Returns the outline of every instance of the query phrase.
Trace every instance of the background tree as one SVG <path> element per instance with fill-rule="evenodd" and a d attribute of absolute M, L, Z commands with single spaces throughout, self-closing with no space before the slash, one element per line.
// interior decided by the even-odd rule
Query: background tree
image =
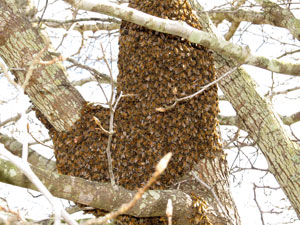
<path fill-rule="evenodd" d="M 297 158 L 294 158 L 297 156 L 296 152 L 291 149 L 298 147 L 294 145 L 284 136 L 286 135 L 279 126 L 275 124 L 277 118 L 272 116 L 273 115 L 271 110 L 267 108 L 261 108 L 267 106 L 259 95 L 257 95 L 253 87 L 249 81 L 250 78 L 243 72 L 239 71 L 239 75 L 229 77 L 228 80 L 230 80 L 230 85 L 223 85 L 227 83 L 226 82 L 222 85 L 224 93 L 227 98 L 231 99 L 231 103 L 238 109 L 237 111 L 240 117 L 242 122 L 239 122 L 241 128 L 247 130 L 267 156 L 268 157 L 272 160 L 269 161 L 273 163 L 272 168 L 277 168 L 278 163 L 282 162 L 282 160 L 285 160 L 285 165 L 293 165 L 294 167 L 288 169 L 293 169 L 289 172 L 294 175 L 297 174 L 297 164 L 295 164 Z M 257 59 L 263 59 L 251 55 L 244 59 L 246 63 L 251 64 L 255 64 L 255 63 L 259 66 L 267 68 L 274 70 L 283 70 L 280 72 L 291 71 L 295 74 L 298 71 L 292 68 L 297 68 L 297 64 L 290 64 L 288 69 L 279 67 L 273 68 L 268 65 L 268 63 L 273 61 L 263 61 L 263 63 L 258 63 Z M 285 152 L 285 154 L 275 154 L 275 158 L 283 156 L 280 161 L 275 159 L 274 158 L 272 149 L 276 150 L 276 153 L 280 153 L 280 147 L 282 146 L 277 146 L 278 143 L 284 143 L 288 144 L 290 151 Z M 297 196 L 294 200 L 290 198 L 294 196 L 293 195 L 289 196 L 290 189 L 293 189 L 293 193 L 297 193 L 297 186 L 293 187 L 288 185 L 284 187 L 291 201 L 296 203 L 293 204 L 294 208 L 297 201 Z M 282 182 L 288 184 L 289 180 L 284 177 L 286 173 L 278 172 L 274 171 L 274 174 L 278 176 L 277 179 L 282 179 Z M 231 66 L 230 61 L 228 60 L 225 62 L 220 60 L 220 68 L 222 68 L 217 71 L 229 70 L 225 66 Z M 257 106 L 255 109 L 257 112 L 254 119 L 256 123 L 251 122 L 251 118 L 249 118 L 250 113 L 247 110 L 253 111 L 253 105 Z M 211 46 L 214 50 L 218 52 L 220 48 L 218 48 L 218 43 L 222 46 L 223 42 L 221 41 L 215 43 L 209 43 L 207 47 Z M 258 122 L 261 117 L 264 122 L 266 117 L 265 115 L 269 116 L 273 120 L 270 120 L 266 123 Z M 240 95 L 241 91 L 241 86 L 248 91 L 245 95 Z M 228 50 L 223 48 L 224 53 L 222 58 L 224 61 L 224 56 L 232 54 L 225 51 Z M 269 132 L 268 127 L 268 126 L 277 131 L 276 135 L 275 137 L 274 132 Z M 294 181 L 290 180 L 292 184 L 297 184 L 297 176 Z M 207 28 L 207 24 L 202 17 L 202 20 L 206 26 L 202 26 Z M 23 68 L 16 66 L 8 66 L 11 68 Z M 127 14 L 122 14 L 124 20 Z M 257 101 L 254 105 L 253 103 L 254 98 Z M 281 137 L 285 137 L 279 141 L 277 139 Z M 270 146 L 270 143 L 274 143 L 274 147 Z M 76 5 L 76 7 L 85 7 L 84 5 L 82 6 Z M 274 124 L 277 126 L 277 130 L 274 128 Z M 250 100 L 251 105 L 246 103 Z M 271 138 L 276 139 L 270 142 Z M 113 12 L 118 12 L 115 8 Z M 67 86 L 65 82 L 62 86 Z M 267 114 L 261 114 L 262 111 Z M 247 88 L 244 88 L 246 84 L 247 84 Z M 104 10 L 100 7 L 99 8 L 100 10 Z M 255 98 L 252 97 L 256 94 Z M 178 33 L 175 34 L 180 33 L 180 28 Z M 275 61 L 277 63 L 281 62 Z M 287 149 L 285 146 L 285 150 Z M 49 86 L 48 91 L 49 93 Z M 280 165 L 283 166 L 284 164 Z"/>

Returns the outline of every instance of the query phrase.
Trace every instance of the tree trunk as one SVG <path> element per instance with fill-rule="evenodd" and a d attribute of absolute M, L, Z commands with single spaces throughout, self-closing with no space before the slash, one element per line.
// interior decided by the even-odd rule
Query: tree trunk
<path fill-rule="evenodd" d="M 28 21 L 13 4 L 11 0 L 0 0 L 0 56 L 14 75 L 18 83 L 23 84 L 27 73 L 30 77 L 29 83 L 24 90 L 34 105 L 58 131 L 69 129 L 75 121 L 79 119 L 79 111 L 81 108 L 84 100 L 80 94 L 68 81 L 66 71 L 60 63 L 43 66 L 39 64 L 31 65 L 34 69 L 32 74 L 28 73 L 30 65 L 34 60 L 34 57 L 45 48 L 47 44 L 44 39 L 39 33 Z M 46 49 L 42 55 L 41 60 L 46 61 L 50 61 L 53 59 L 50 55 Z M 19 68 L 15 70 L 9 68 Z"/>
<path fill-rule="evenodd" d="M 220 86 L 226 97 L 229 100 L 236 111 L 244 130 L 248 132 L 253 141 L 257 143 L 267 160 L 270 172 L 273 174 L 280 186 L 287 196 L 300 219 L 300 150 L 299 145 L 291 140 L 284 128 L 282 122 L 277 114 L 273 111 L 272 106 L 257 93 L 255 89 L 255 84 L 251 77 L 241 68 L 239 71 L 226 78 L 222 81 Z M 222 66 L 219 70 L 221 74 L 233 67 L 224 66 L 223 61 Z"/>

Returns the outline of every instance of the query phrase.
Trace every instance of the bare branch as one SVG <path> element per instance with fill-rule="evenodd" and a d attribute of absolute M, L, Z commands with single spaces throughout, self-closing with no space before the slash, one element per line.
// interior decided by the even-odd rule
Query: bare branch
<path fill-rule="evenodd" d="M 230 27 L 228 31 L 224 36 L 225 40 L 229 41 L 233 36 L 238 28 L 240 24 L 240 22 L 232 22 Z"/>
<path fill-rule="evenodd" d="M 222 11 L 212 11 L 214 10 L 208 12 L 212 20 L 217 20 L 217 21 L 225 19 L 229 21 L 229 22 L 233 22 L 238 23 L 244 21 L 250 22 L 253 24 L 267 24 L 283 28 L 287 28 L 296 39 L 300 40 L 300 33 L 299 29 L 295 29 L 300 26 L 300 20 L 296 19 L 292 13 L 289 10 L 279 7 L 275 2 L 273 7 L 264 8 L 264 12 L 260 12 L 240 9 L 236 10 Z"/>
<path fill-rule="evenodd" d="M 42 156 L 33 150 L 29 148 L 28 157 L 28 162 L 35 166 L 40 167 L 38 168 L 44 169 L 48 171 L 52 172 L 56 171 L 56 166 L 55 161 L 50 160 Z M 15 139 L 4 134 L 0 133 L 0 143 L 2 143 L 5 147 L 8 150 L 15 155 L 21 157 L 22 153 L 22 143 L 19 142 Z"/>
<path fill-rule="evenodd" d="M 17 88 L 17 84 L 12 80 L 8 74 L 8 71 L 5 65 L 1 62 L 0 63 L 0 68 L 1 68 L 3 72 L 5 77 L 6 77 L 10 84 Z"/>
<path fill-rule="evenodd" d="M 79 18 L 81 19 L 67 20 L 63 21 L 59 20 L 47 19 L 43 19 L 42 21 L 46 26 L 54 28 L 64 28 L 70 24 L 74 24 L 75 22 L 75 27 L 74 25 L 73 30 L 76 30 L 81 33 L 85 31 L 91 31 L 96 32 L 100 30 L 105 30 L 109 31 L 119 29 L 121 22 L 122 21 L 112 18 L 105 18 L 107 19 L 101 18 Z M 87 22 L 85 21 L 94 21 L 96 22 L 95 24 L 78 24 L 82 22 Z M 97 22 L 96 21 L 100 21 L 102 22 Z"/>
<path fill-rule="evenodd" d="M 300 112 L 297 112 L 289 116 L 281 116 L 281 118 L 284 124 L 289 125 L 291 125 L 295 123 L 300 121 Z"/>
<path fill-rule="evenodd" d="M 70 62 L 74 65 L 80 68 L 87 70 L 93 74 L 94 75 L 98 77 L 101 81 L 101 83 L 111 83 L 111 79 L 109 75 L 102 73 L 96 69 L 92 67 L 85 65 L 82 64 L 77 61 L 76 60 L 69 57 L 68 56 L 65 60 Z M 59 57 L 61 55 L 60 53 L 52 52 L 48 52 L 52 55 Z M 116 85 L 116 81 L 112 81 L 115 83 Z"/>
<path fill-rule="evenodd" d="M 261 208 L 258 202 L 256 192 L 256 186 L 257 185 L 253 184 L 253 188 L 254 200 L 258 209 L 259 210 L 261 219 L 262 225 L 265 225 L 264 217 L 263 215 L 264 213 Z"/>
<path fill-rule="evenodd" d="M 272 22 L 273 23 L 280 27 L 282 27 L 287 28 L 294 37 L 296 39 L 300 40 L 300 20 L 295 17 L 289 9 L 286 9 L 282 8 L 277 4 L 269 0 L 254 0 L 263 7 L 265 15 L 266 13 L 268 18 L 269 17 Z"/>
<path fill-rule="evenodd" d="M 76 177 L 72 177 L 47 171 L 31 166 L 31 167 L 35 173 L 54 196 L 66 199 L 96 208 L 99 208 L 108 211 L 113 211 L 118 209 L 123 204 L 128 202 L 132 199 L 136 192 L 127 190 L 119 186 L 116 193 L 110 184 L 99 183 L 86 180 Z M 167 205 L 168 199 L 172 199 L 174 210 L 173 214 L 180 216 L 189 214 L 192 209 L 192 200 L 190 196 L 179 190 L 151 190 L 144 193 L 143 198 L 132 208 L 125 214 L 137 217 L 165 216 L 165 206 Z M 10 184 L 30 189 L 37 190 L 35 186 L 13 165 L 8 161 L 0 159 L 0 181 Z"/>
<path fill-rule="evenodd" d="M 4 126 L 9 123 L 12 122 L 16 122 L 21 118 L 21 114 L 19 112 L 17 115 L 7 119 L 0 123 L 0 127 Z"/>
<path fill-rule="evenodd" d="M 158 112 L 164 112 L 173 108 L 177 105 L 178 101 L 179 102 L 185 101 L 194 97 L 205 91 L 207 89 L 213 85 L 217 84 L 217 83 L 225 77 L 229 75 L 235 71 L 238 67 L 236 67 L 231 70 L 227 72 L 221 76 L 219 77 L 214 81 L 206 85 L 200 90 L 196 92 L 191 95 L 184 97 L 178 99 L 176 98 L 174 103 L 170 106 L 165 107 L 161 107 L 154 109 Z"/>
<path fill-rule="evenodd" d="M 87 83 L 95 81 L 96 83 L 96 78 L 94 77 L 87 77 L 89 78 L 84 78 L 76 81 L 72 81 L 71 84 L 74 86 L 82 86 Z"/>

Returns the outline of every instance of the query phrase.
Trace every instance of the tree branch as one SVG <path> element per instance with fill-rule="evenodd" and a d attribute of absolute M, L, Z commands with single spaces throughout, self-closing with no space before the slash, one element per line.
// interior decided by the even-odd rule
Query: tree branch
<path fill-rule="evenodd" d="M 30 167 L 28 162 L 26 161 L 22 158 L 15 156 L 8 151 L 2 146 L 1 145 L 2 149 L 0 149 L 0 156 L 2 156 L 9 160 L 10 162 L 20 170 L 21 170 L 24 175 L 25 173 L 26 178 L 28 178 L 36 188 L 37 190 L 41 192 L 51 205 L 54 216 L 54 225 L 60 225 L 60 222 L 62 218 L 70 225 L 78 225 L 78 223 L 73 219 L 71 217 L 65 210 L 61 202 L 53 196 L 40 180 L 34 173 Z"/>
<path fill-rule="evenodd" d="M 237 119 L 238 121 L 238 117 L 236 116 L 224 116 L 219 114 L 218 117 L 218 119 L 221 125 L 238 126 Z M 297 112 L 289 116 L 285 116 L 279 115 L 280 118 L 284 124 L 289 126 L 300 121 L 300 112 Z M 239 128 L 243 129 L 242 127 Z"/>
<path fill-rule="evenodd" d="M 4 126 L 9 123 L 12 122 L 16 122 L 21 118 L 21 114 L 19 112 L 17 115 L 7 119 L 0 123 L 0 127 Z"/>
<path fill-rule="evenodd" d="M 33 165 L 46 170 L 49 171 L 56 171 L 56 166 L 55 161 L 50 160 L 42 156 L 33 150 L 29 148 L 28 155 L 28 162 L 32 164 Z M 4 134 L 0 133 L 0 143 L 2 143 L 5 147 L 8 150 L 15 155 L 21 157 L 22 155 L 22 143 L 19 142 L 15 139 Z"/>
<path fill-rule="evenodd" d="M 105 74 L 94 68 L 90 66 L 85 65 L 80 63 L 74 59 L 70 57 L 66 57 L 65 60 L 71 63 L 75 66 L 86 70 L 90 72 L 93 75 L 99 77 L 99 79 L 101 82 L 102 83 L 107 83 L 111 84 L 111 77 L 109 75 Z M 61 54 L 56 52 L 48 52 L 52 55 L 57 57 L 61 56 Z M 113 82 L 116 86 L 116 81 L 114 81 Z"/>
<path fill-rule="evenodd" d="M 257 3 L 261 5 L 264 10 L 264 13 L 268 15 L 266 16 L 269 17 L 272 22 L 273 23 L 277 25 L 288 29 L 293 36 L 297 39 L 300 40 L 300 20 L 295 17 L 289 9 L 286 9 L 282 8 L 277 4 L 269 0 L 255 0 Z"/>
<path fill-rule="evenodd" d="M 66 2 L 83 10 L 101 13 L 109 16 L 113 16 L 145 27 L 156 31 L 175 35 L 184 38 L 193 43 L 199 44 L 211 49 L 222 55 L 229 57 L 234 60 L 239 64 L 247 64 L 255 66 L 275 72 L 280 73 L 298 76 L 300 76 L 300 63 L 285 62 L 275 59 L 269 59 L 265 57 L 251 54 L 249 47 L 243 47 L 227 41 L 210 33 L 195 29 L 182 21 L 176 21 L 159 18 L 125 6 L 104 2 L 94 2 L 86 0 L 63 0 Z"/>
<path fill-rule="evenodd" d="M 250 22 L 253 24 L 267 24 L 279 27 L 288 29 L 290 32 L 296 39 L 300 40 L 300 20 L 294 17 L 294 16 L 289 10 L 279 7 L 276 3 L 272 3 L 273 5 L 269 5 L 268 7 L 264 7 L 264 12 L 260 12 L 240 9 L 236 10 L 224 11 L 208 11 L 210 17 L 213 20 L 219 21 L 225 19 L 230 22 L 234 22 L 238 23 L 244 21 Z"/>
<path fill-rule="evenodd" d="M 120 186 L 118 192 L 115 192 L 113 188 L 110 184 L 99 183 L 85 180 L 80 178 L 63 175 L 43 170 L 33 166 L 31 167 L 35 173 L 52 194 L 57 197 L 67 199 L 79 203 L 108 211 L 112 211 L 118 209 L 123 204 L 128 202 L 132 199 L 136 192 L 127 190 L 121 187 Z M 138 217 L 146 217 L 165 216 L 165 209 L 167 205 L 168 199 L 172 199 L 174 210 L 174 215 L 185 215 L 192 210 L 192 201 L 190 197 L 182 191 L 174 190 L 152 190 L 145 192 L 142 199 L 132 208 L 126 214 Z M 8 161 L 0 159 L 0 181 L 6 183 L 17 186 L 34 190 L 37 190 L 35 186 L 22 174 L 18 168 Z"/>
<path fill-rule="evenodd" d="M 73 30 L 75 30 L 81 33 L 88 31 L 96 32 L 100 30 L 104 30 L 109 31 L 115 30 L 120 28 L 120 22 L 118 23 L 112 23 L 114 22 L 108 23 L 102 22 L 98 22 L 94 24 L 80 24 L 76 23 L 76 24 L 73 28 Z M 48 21 L 44 22 L 46 26 L 53 28 L 65 28 L 65 27 L 67 23 L 63 21 L 57 21 L 53 20 L 55 21 Z"/>
<path fill-rule="evenodd" d="M 284 124 L 287 125 L 291 125 L 300 121 L 300 111 L 298 112 L 297 112 L 289 116 L 281 116 L 281 118 Z"/>

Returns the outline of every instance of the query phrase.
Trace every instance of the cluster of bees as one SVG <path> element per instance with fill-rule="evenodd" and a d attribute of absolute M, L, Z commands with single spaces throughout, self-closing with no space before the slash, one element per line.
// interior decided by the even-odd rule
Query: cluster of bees
<path fill-rule="evenodd" d="M 218 105 L 217 86 L 213 86 L 201 94 L 191 99 L 179 103 L 173 108 L 164 112 L 158 112 L 156 108 L 166 107 L 174 103 L 175 99 L 189 95 L 199 90 L 205 85 L 215 80 L 216 76 L 211 53 L 205 48 L 169 34 L 162 34 L 128 22 L 123 21 L 120 29 L 119 52 L 119 59 L 118 63 L 119 71 L 117 92 L 130 95 L 120 99 L 115 113 L 114 126 L 114 133 L 111 148 L 113 171 L 117 184 L 133 190 L 142 186 L 149 178 L 154 171 L 155 165 L 167 152 L 172 152 L 173 156 L 167 169 L 152 188 L 157 189 L 169 189 L 176 188 L 175 184 L 178 179 L 191 170 L 194 164 L 204 157 L 213 157 L 222 151 L 219 141 L 219 136 L 216 130 L 218 124 L 217 117 L 219 110 Z M 87 103 L 82 110 L 81 119 L 75 123 L 71 130 L 59 133 L 49 126 L 50 134 L 53 139 L 58 171 L 61 173 L 95 181 L 110 182 L 106 152 L 108 136 L 95 122 L 94 116 L 98 118 L 105 129 L 109 129 L 109 109 Z M 197 29 L 201 28 L 188 2 L 181 0 L 166 0 L 162 1 L 144 0 L 131 0 L 129 6 L 150 14 L 164 18 L 179 20 L 183 20 Z M 168 224 L 159 218 L 140 219 L 127 217 L 123 217 L 122 224 Z M 191 224 L 204 224 L 200 221 Z"/>

